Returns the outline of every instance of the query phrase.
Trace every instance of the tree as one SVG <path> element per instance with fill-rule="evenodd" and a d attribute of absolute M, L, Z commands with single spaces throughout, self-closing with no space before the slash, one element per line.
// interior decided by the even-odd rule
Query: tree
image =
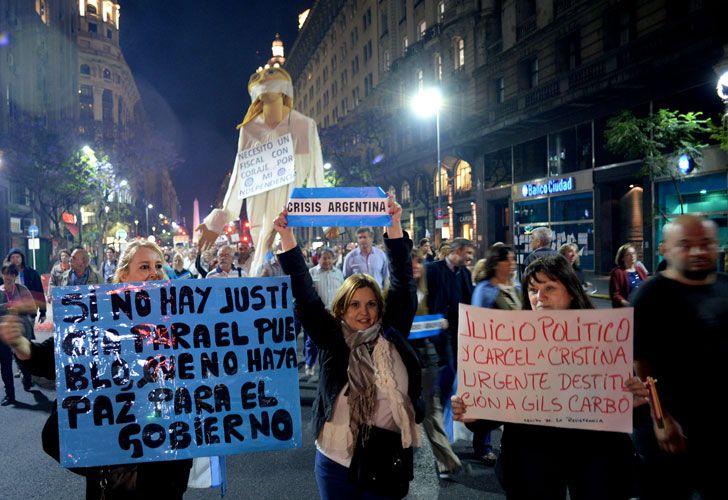
<path fill-rule="evenodd" d="M 637 118 L 629 111 L 623 111 L 617 116 L 608 121 L 605 133 L 607 149 L 617 154 L 622 154 L 634 158 L 642 158 L 644 163 L 641 173 L 652 181 L 661 177 L 669 177 L 677 194 L 681 212 L 684 212 L 682 195 L 679 188 L 679 181 L 686 175 L 677 168 L 676 158 L 686 155 L 698 167 L 702 164 L 703 150 L 708 145 L 703 141 L 713 129 L 710 119 L 702 117 L 702 112 L 681 113 L 676 110 L 661 109 L 656 113 L 643 118 Z"/>
<path fill-rule="evenodd" d="M 7 159 L 7 175 L 10 180 L 24 187 L 28 190 L 31 205 L 37 212 L 47 217 L 51 224 L 51 236 L 57 238 L 63 237 L 61 221 L 63 212 L 73 210 L 76 206 L 87 202 L 94 187 L 95 166 L 83 152 L 75 134 L 76 127 L 71 123 L 62 123 L 54 128 L 49 128 L 38 120 L 28 117 L 23 117 L 17 120 L 2 139 L 0 145 L 5 151 Z"/>
<path fill-rule="evenodd" d="M 353 186 L 370 185 L 374 177 L 374 172 L 385 165 L 385 153 L 388 149 L 390 119 L 388 113 L 378 108 L 358 111 L 348 119 L 330 127 L 321 130 L 320 134 L 323 156 L 334 167 L 326 172 L 326 179 L 333 186 Z"/>

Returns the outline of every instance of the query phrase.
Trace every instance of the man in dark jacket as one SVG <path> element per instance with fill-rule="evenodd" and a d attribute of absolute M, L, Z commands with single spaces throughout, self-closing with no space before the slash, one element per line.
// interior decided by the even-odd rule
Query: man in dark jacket
<path fill-rule="evenodd" d="M 459 303 L 470 304 L 473 290 L 471 273 L 465 265 L 468 258 L 472 259 L 474 252 L 474 245 L 470 240 L 463 238 L 455 238 L 450 243 L 450 252 L 444 259 L 430 263 L 426 267 L 426 275 L 428 295 L 427 300 L 430 314 L 442 314 L 448 322 L 448 327 L 434 342 L 437 350 L 441 369 L 439 380 L 439 385 L 443 406 L 449 399 L 456 371 L 457 339 L 459 308 Z"/>
<path fill-rule="evenodd" d="M 41 278 L 38 272 L 34 269 L 26 265 L 24 252 L 17 248 L 12 248 L 5 259 L 15 265 L 19 272 L 18 278 L 20 283 L 26 287 L 31 293 L 36 303 L 36 313 L 39 313 L 37 322 L 41 323 L 45 321 L 46 313 L 46 303 Z M 34 319 L 37 314 L 33 314 Z"/>

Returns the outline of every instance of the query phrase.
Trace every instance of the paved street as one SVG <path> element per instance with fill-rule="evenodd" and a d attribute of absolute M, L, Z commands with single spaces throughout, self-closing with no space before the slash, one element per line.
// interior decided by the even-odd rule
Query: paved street
<path fill-rule="evenodd" d="M 84 479 L 63 469 L 41 450 L 40 433 L 50 410 L 54 394 L 53 385 L 36 378 L 42 385 L 36 385 L 30 393 L 23 392 L 19 379 L 15 379 L 19 405 L 0 408 L 0 439 L 4 460 L 0 477 L 0 490 L 2 499 L 76 499 L 84 497 Z M 304 384 L 302 388 L 303 448 L 289 451 L 238 455 L 228 459 L 228 498 L 253 499 L 317 498 L 317 492 L 313 472 L 315 450 L 308 426 L 314 389 L 312 385 Z M 458 441 L 456 449 L 464 460 L 465 471 L 452 482 L 440 482 L 435 473 L 434 460 L 425 439 L 425 445 L 416 455 L 415 481 L 411 485 L 409 499 L 473 499 L 500 500 L 504 498 L 492 470 L 475 461 L 466 442 Z M 218 490 L 189 490 L 185 497 L 191 499 L 210 499 L 219 498 Z M 41 334 L 38 338 L 45 338 L 48 334 Z"/>

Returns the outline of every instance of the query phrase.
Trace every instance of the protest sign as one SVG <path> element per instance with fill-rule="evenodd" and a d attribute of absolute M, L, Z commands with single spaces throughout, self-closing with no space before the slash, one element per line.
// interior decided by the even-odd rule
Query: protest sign
<path fill-rule="evenodd" d="M 293 312 L 289 278 L 272 278 L 178 281 L 54 288 L 55 346 L 61 462 L 66 468 L 154 461 L 300 447 L 300 407 Z"/>
<path fill-rule="evenodd" d="M 242 199 L 271 190 L 278 187 L 292 183 L 295 179 L 294 160 L 294 143 L 290 133 L 271 141 L 240 151 L 236 157 L 236 168 L 240 179 L 238 197 Z"/>
<path fill-rule="evenodd" d="M 413 340 L 431 337 L 439 335 L 446 326 L 447 323 L 443 315 L 439 314 L 433 315 L 421 315 L 415 316 L 408 338 L 408 340 Z"/>
<path fill-rule="evenodd" d="M 380 187 L 348 187 L 346 188 L 294 188 L 287 206 L 288 215 L 287 220 L 290 227 L 314 227 L 337 226 L 350 227 L 373 226 L 391 226 L 391 216 L 387 211 L 387 195 Z"/>
<path fill-rule="evenodd" d="M 467 408 L 467 417 L 548 426 L 622 432 L 632 432 L 632 395 L 623 388 L 633 371 L 633 310 L 629 308 L 601 310 L 575 310 L 505 311 L 482 308 L 461 304 L 459 312 L 458 355 L 458 392 Z"/>

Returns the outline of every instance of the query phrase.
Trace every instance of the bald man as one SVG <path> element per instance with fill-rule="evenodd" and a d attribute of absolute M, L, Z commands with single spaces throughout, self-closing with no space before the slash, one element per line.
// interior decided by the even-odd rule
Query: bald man
<path fill-rule="evenodd" d="M 718 243 L 716 223 L 691 215 L 679 216 L 663 230 L 664 254 L 668 264 L 665 271 L 645 283 L 631 298 L 635 311 L 635 369 L 641 379 L 651 376 L 658 380 L 656 385 L 664 415 L 662 427 L 654 416 L 640 415 L 637 408 L 635 419 L 637 448 L 645 460 L 642 499 L 691 499 L 696 491 L 704 499 L 725 498 L 724 455 L 728 445 L 727 434 L 722 426 L 722 410 L 718 410 L 725 392 L 723 367 L 728 357 L 728 276 L 717 272 Z"/>

